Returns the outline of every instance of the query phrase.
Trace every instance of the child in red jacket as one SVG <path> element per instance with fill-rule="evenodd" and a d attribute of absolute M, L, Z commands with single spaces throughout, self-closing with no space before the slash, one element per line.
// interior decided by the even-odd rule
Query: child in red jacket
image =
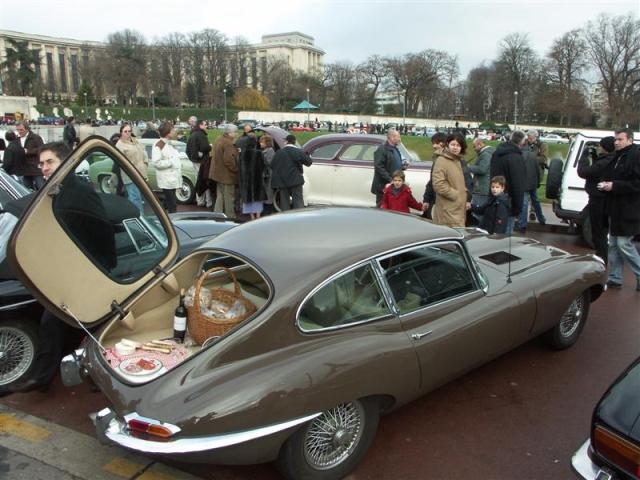
<path fill-rule="evenodd" d="M 413 197 L 411 189 L 405 184 L 405 176 L 403 172 L 399 170 L 393 173 L 392 178 L 392 183 L 387 185 L 383 192 L 383 199 L 381 204 L 381 208 L 391 210 L 407 213 L 410 213 L 410 207 L 418 210 L 423 210 L 423 204 L 419 202 Z"/>

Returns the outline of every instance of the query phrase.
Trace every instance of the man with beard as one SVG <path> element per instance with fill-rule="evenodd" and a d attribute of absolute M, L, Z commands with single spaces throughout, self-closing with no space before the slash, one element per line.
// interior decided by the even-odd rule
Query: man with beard
<path fill-rule="evenodd" d="M 524 132 L 520 130 L 516 130 L 512 134 L 509 141 L 499 145 L 491 158 L 490 173 L 490 177 L 503 176 L 506 180 L 506 192 L 509 196 L 511 200 L 511 211 L 506 230 L 506 234 L 512 234 L 515 222 L 521 213 L 524 196 L 524 190 L 526 175 L 525 165 L 520 147 L 523 143 L 525 138 Z"/>
<path fill-rule="evenodd" d="M 607 285 L 612 288 L 621 288 L 623 284 L 623 269 L 625 261 L 629 264 L 636 277 L 636 290 L 640 292 L 640 255 L 633 242 L 633 237 L 640 232 L 640 147 L 633 144 L 633 131 L 627 128 L 616 131 L 614 144 L 615 152 L 613 159 L 608 165 L 603 174 L 603 181 L 596 186 L 600 190 L 606 192 L 607 211 L 610 219 L 609 242 L 609 262 L 610 270 Z"/>

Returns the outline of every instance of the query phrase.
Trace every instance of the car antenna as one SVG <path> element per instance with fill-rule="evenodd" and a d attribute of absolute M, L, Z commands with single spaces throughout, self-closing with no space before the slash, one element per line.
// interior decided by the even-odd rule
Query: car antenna
<path fill-rule="evenodd" d="M 512 239 L 513 231 L 511 230 L 509 234 L 508 247 L 508 267 L 507 284 L 508 284 L 512 283 L 511 276 L 511 266 L 512 256 L 511 252 L 512 248 Z"/>

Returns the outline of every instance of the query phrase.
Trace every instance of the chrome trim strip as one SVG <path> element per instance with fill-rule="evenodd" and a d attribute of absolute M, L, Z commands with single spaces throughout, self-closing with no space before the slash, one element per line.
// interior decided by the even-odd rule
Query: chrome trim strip
<path fill-rule="evenodd" d="M 347 267 L 333 274 L 315 287 L 304 298 L 297 307 L 295 323 L 299 330 L 305 333 L 317 333 L 338 328 L 347 328 L 357 324 L 357 323 L 352 323 L 335 327 L 330 327 L 323 329 L 318 329 L 309 331 L 301 328 L 299 321 L 299 317 L 301 309 L 311 296 L 327 284 L 343 274 L 360 267 L 375 260 L 376 262 L 380 259 L 400 252 L 407 251 L 419 246 L 426 246 L 444 242 L 459 241 L 464 240 L 464 235 L 460 234 L 457 238 L 452 237 L 424 242 L 425 241 L 417 242 L 385 251 L 369 257 L 357 263 Z M 390 305 L 388 295 L 384 293 L 386 287 L 382 287 L 383 293 L 388 307 L 393 311 L 397 311 L 397 307 L 393 301 Z M 359 322 L 358 324 L 370 322 L 374 319 Z M 374 273 L 377 268 L 372 266 Z M 386 281 L 378 286 L 386 284 Z M 378 318 L 388 318 L 385 316 Z"/>
<path fill-rule="evenodd" d="M 595 480 L 600 472 L 601 469 L 593 463 L 588 453 L 590 446 L 590 441 L 588 438 L 572 457 L 571 464 L 575 472 L 582 478 L 586 480 Z"/>
<path fill-rule="evenodd" d="M 111 421 L 104 432 L 107 438 L 122 447 L 150 454 L 171 454 L 199 452 L 219 449 L 244 443 L 274 434 L 307 422 L 319 416 L 320 412 L 311 415 L 268 426 L 250 430 L 203 437 L 184 438 L 162 442 L 146 440 L 130 436 L 124 424 L 115 418 Z M 99 412 L 99 416 L 104 416 L 103 412 L 108 409 Z"/>
<path fill-rule="evenodd" d="M 24 301 L 13 304 L 0 307 L 0 311 L 11 310 L 12 310 L 18 307 L 33 303 L 35 303 L 38 301 L 35 299 L 32 299 Z"/>

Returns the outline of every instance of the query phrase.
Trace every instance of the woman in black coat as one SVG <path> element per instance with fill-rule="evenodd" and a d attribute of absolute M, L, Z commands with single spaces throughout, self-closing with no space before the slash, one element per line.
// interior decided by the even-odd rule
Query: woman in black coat
<path fill-rule="evenodd" d="M 263 183 L 264 163 L 261 151 L 257 149 L 257 142 L 255 137 L 247 136 L 247 141 L 239 159 L 239 180 L 240 196 L 242 203 L 242 214 L 249 214 L 252 220 L 259 218 L 263 210 L 263 203 L 267 198 Z"/>

